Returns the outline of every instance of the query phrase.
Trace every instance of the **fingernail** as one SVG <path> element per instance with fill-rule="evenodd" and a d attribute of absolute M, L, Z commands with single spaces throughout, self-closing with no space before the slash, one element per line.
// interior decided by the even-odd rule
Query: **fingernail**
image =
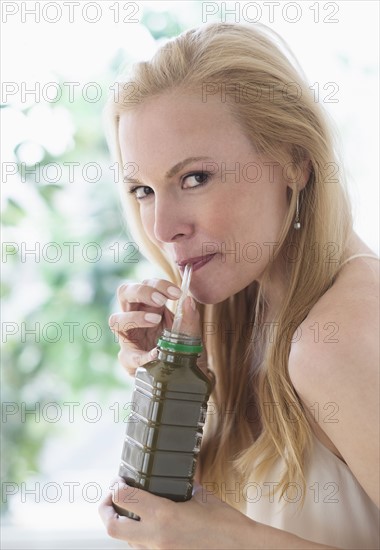
<path fill-rule="evenodd" d="M 173 297 L 178 298 L 180 297 L 182 293 L 181 290 L 173 286 L 169 286 L 171 287 L 168 287 L 167 292 Z"/>
<path fill-rule="evenodd" d="M 166 297 L 159 293 L 155 292 L 152 295 L 152 300 L 157 304 L 161 306 L 165 304 L 167 299 Z"/>
<path fill-rule="evenodd" d="M 195 301 L 190 295 L 189 300 L 190 298 L 190 304 L 194 312 L 195 310 L 196 312 L 196 306 Z"/>
<path fill-rule="evenodd" d="M 150 351 L 150 356 L 152 357 L 156 357 L 158 355 L 158 351 L 157 348 L 155 348 Z"/>
<path fill-rule="evenodd" d="M 162 317 L 161 315 L 154 313 L 147 313 L 144 315 L 144 319 L 149 322 L 156 323 L 160 322 L 160 321 Z"/>

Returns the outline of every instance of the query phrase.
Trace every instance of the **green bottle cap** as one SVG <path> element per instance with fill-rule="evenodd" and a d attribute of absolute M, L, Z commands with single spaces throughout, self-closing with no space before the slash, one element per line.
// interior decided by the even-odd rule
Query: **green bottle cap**
<path fill-rule="evenodd" d="M 162 349 L 175 352 L 192 353 L 202 353 L 203 349 L 203 345 L 186 345 L 188 344 L 170 342 L 159 337 L 158 342 L 158 346 Z"/>

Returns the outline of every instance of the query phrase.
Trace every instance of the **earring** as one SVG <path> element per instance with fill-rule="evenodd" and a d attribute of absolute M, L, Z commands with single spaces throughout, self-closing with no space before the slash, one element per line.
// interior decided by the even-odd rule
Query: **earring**
<path fill-rule="evenodd" d="M 294 229 L 299 230 L 301 227 L 301 225 L 299 221 L 299 194 L 297 194 L 296 211 L 296 216 L 294 226 L 293 224 Z"/>

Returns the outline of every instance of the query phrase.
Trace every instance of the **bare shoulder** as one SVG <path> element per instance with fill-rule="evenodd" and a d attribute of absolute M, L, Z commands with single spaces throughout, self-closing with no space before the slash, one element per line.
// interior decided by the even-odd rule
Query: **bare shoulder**
<path fill-rule="evenodd" d="M 379 340 L 380 328 L 379 285 L 379 260 L 358 257 L 337 279 L 335 283 L 316 304 L 299 328 L 300 337 L 292 343 L 288 366 L 290 379 L 302 402 L 308 408 L 318 403 L 322 409 L 326 403 L 335 403 L 338 413 L 333 422 L 327 422 L 321 417 L 316 428 L 331 444 L 330 449 L 344 460 L 358 481 L 373 501 L 379 506 L 379 484 L 375 479 L 378 475 L 380 429 L 379 424 Z"/>
<path fill-rule="evenodd" d="M 355 262 L 350 263 L 344 268 L 334 284 L 318 301 L 298 328 L 293 338 L 289 360 L 289 369 L 293 369 L 293 374 L 298 377 L 303 372 L 295 372 L 300 369 L 304 359 L 309 361 L 311 356 L 328 361 L 329 357 L 335 360 L 345 360 L 371 352 L 379 354 L 380 280 L 380 260 L 368 258 L 356 258 Z M 320 370 L 324 371 L 324 363 L 320 362 Z M 349 368 L 350 360 L 344 368 Z"/>

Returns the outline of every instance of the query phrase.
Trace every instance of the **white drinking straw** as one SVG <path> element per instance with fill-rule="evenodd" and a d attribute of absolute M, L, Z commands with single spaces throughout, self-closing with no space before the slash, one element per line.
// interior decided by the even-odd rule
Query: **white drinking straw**
<path fill-rule="evenodd" d="M 193 265 L 189 263 L 190 264 L 186 264 L 182 281 L 181 288 L 182 293 L 179 299 L 176 311 L 174 318 L 172 327 L 171 332 L 178 334 L 183 317 L 183 304 L 188 294 L 191 278 Z"/>

